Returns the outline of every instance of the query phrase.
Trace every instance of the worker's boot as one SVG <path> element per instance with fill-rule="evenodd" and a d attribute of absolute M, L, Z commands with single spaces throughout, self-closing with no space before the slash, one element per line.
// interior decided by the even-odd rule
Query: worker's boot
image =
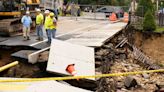
<path fill-rule="evenodd" d="M 23 41 L 26 41 L 27 39 L 28 38 L 24 36 L 23 39 Z"/>
<path fill-rule="evenodd" d="M 41 38 L 38 40 L 43 41 L 43 37 L 39 37 Z"/>
<path fill-rule="evenodd" d="M 27 40 L 30 40 L 30 38 L 31 37 L 27 36 Z"/>
<path fill-rule="evenodd" d="M 39 38 L 35 39 L 39 41 L 40 39 L 40 37 L 37 37 Z"/>

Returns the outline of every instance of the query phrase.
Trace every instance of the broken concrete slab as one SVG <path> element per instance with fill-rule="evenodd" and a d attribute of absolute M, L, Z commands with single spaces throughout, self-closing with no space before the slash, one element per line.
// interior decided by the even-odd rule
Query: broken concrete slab
<path fill-rule="evenodd" d="M 71 64 L 75 64 L 75 69 L 77 72 L 77 76 L 88 75 L 95 75 L 95 63 L 94 52 L 94 48 L 88 47 L 77 45 L 62 41 L 53 39 L 52 42 L 50 50 L 49 58 L 47 67 L 47 71 L 54 73 L 60 74 L 63 75 L 70 75 L 66 70 L 67 66 Z"/>
<path fill-rule="evenodd" d="M 103 45 L 102 41 L 101 43 L 102 40 L 98 39 L 70 39 L 66 41 L 69 42 L 73 44 L 78 44 L 79 45 L 93 47 L 99 47 Z"/>
<path fill-rule="evenodd" d="M 65 40 L 68 42 L 81 45 L 93 47 L 99 47 L 103 45 L 105 41 L 111 38 L 121 30 L 123 29 L 124 26 L 125 28 L 125 24 L 123 25 L 118 26 L 118 27 L 117 29 L 117 25 L 115 29 L 111 29 L 110 27 L 111 25 L 112 24 L 108 25 L 103 28 L 98 30 L 94 30 L 87 32 L 84 33 L 68 40 Z"/>
<path fill-rule="evenodd" d="M 33 64 L 37 63 L 38 59 L 39 61 L 39 56 L 41 52 L 43 52 L 47 50 L 49 50 L 50 47 L 48 47 L 43 49 L 42 49 L 34 52 L 28 55 L 28 62 Z"/>
<path fill-rule="evenodd" d="M 28 55 L 29 55 L 34 52 L 38 50 L 23 50 L 19 51 L 10 55 L 13 57 L 20 58 L 28 60 Z"/>
<path fill-rule="evenodd" d="M 12 92 L 10 91 L 15 92 L 52 92 L 56 91 L 61 92 L 91 92 L 91 91 L 75 87 L 61 83 L 60 83 L 56 81 L 43 81 L 41 82 L 21 82 L 15 83 L 17 82 L 7 83 L 0 83 L 0 92 Z M 10 78 L 3 78 L 6 79 L 12 79 Z M 3 79 L 2 77 L 1 79 Z"/>

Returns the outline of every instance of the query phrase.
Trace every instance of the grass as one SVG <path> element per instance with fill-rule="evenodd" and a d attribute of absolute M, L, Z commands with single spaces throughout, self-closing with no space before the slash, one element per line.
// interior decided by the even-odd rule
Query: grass
<path fill-rule="evenodd" d="M 164 27 L 157 27 L 157 30 L 156 28 L 155 32 L 159 32 L 160 33 L 164 32 Z"/>

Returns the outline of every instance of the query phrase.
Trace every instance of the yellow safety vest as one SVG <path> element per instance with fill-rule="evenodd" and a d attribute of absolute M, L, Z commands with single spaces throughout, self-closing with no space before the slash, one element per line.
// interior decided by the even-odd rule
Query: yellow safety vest
<path fill-rule="evenodd" d="M 45 22 L 44 25 L 45 29 L 50 29 L 49 22 L 50 24 L 50 16 L 46 16 L 45 18 Z"/>
<path fill-rule="evenodd" d="M 50 29 L 56 29 L 56 25 L 54 25 L 54 21 L 55 19 L 54 18 L 50 18 L 50 24 L 49 22 Z"/>
<path fill-rule="evenodd" d="M 43 23 L 44 18 L 42 14 L 40 12 L 40 14 L 36 16 L 36 24 L 39 25 Z"/>

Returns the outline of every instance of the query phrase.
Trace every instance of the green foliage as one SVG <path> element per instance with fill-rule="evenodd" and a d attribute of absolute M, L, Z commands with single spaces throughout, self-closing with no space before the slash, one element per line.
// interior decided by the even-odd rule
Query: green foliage
<path fill-rule="evenodd" d="M 154 31 L 156 29 L 156 25 L 154 16 L 152 14 L 151 10 L 148 10 L 145 15 L 144 17 L 143 28 L 144 31 Z"/>
<path fill-rule="evenodd" d="M 129 5 L 130 1 L 131 0 L 78 0 L 79 4 L 91 4 L 104 5 L 109 5 L 118 6 L 118 5 L 122 6 Z"/>
<path fill-rule="evenodd" d="M 164 32 L 164 27 L 157 27 L 156 31 L 154 31 L 160 33 Z"/>
<path fill-rule="evenodd" d="M 160 6 L 162 8 L 164 8 L 164 1 L 161 1 Z"/>
<path fill-rule="evenodd" d="M 144 17 L 142 16 L 146 14 L 145 13 L 149 10 L 154 14 L 155 11 L 154 6 L 152 2 L 152 0 L 139 0 L 139 4 L 137 10 L 137 15 Z"/>

